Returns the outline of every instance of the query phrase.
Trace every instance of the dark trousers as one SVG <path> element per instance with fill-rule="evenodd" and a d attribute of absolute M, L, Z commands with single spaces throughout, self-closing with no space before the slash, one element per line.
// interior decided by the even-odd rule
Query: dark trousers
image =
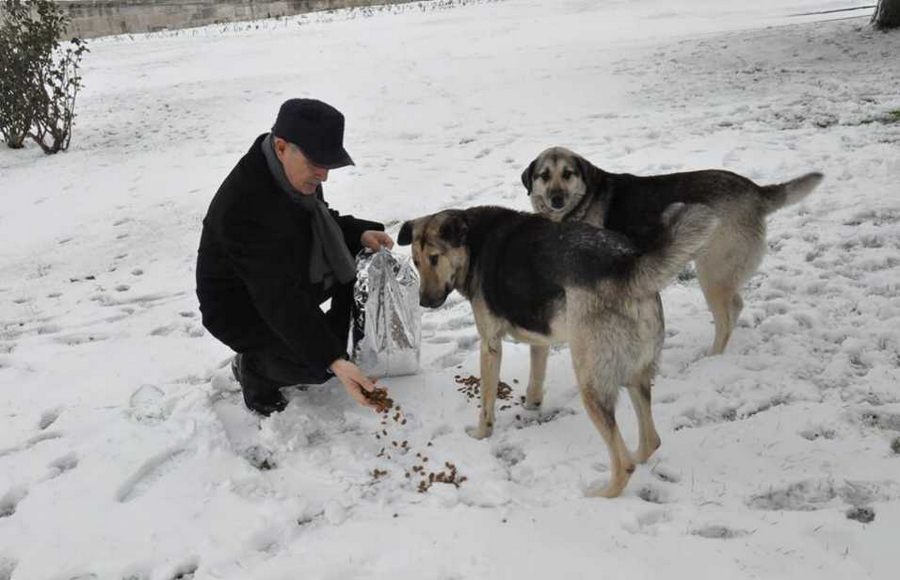
<path fill-rule="evenodd" d="M 250 388 L 257 391 L 271 391 L 281 387 L 302 384 L 321 384 L 333 376 L 328 368 L 311 365 L 289 349 L 283 342 L 274 341 L 266 346 L 242 353 L 242 383 L 244 388 Z M 351 314 L 353 302 L 353 282 L 348 284 L 332 286 L 322 299 L 323 303 L 330 295 L 331 301 L 330 309 L 325 316 L 331 330 L 342 344 L 347 344 L 350 328 Z"/>

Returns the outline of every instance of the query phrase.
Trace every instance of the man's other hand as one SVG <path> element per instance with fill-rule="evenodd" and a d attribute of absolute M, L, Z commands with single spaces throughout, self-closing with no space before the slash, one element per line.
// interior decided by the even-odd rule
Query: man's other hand
<path fill-rule="evenodd" d="M 378 251 L 383 248 L 391 249 L 394 245 L 394 240 L 385 232 L 374 230 L 366 230 L 361 237 L 361 244 L 372 251 Z"/>

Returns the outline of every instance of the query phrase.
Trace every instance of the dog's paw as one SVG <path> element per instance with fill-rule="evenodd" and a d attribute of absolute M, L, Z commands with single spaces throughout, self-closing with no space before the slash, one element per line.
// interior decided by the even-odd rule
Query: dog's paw
<path fill-rule="evenodd" d="M 532 411 L 540 409 L 542 404 L 542 399 L 531 400 L 526 397 L 523 407 L 527 410 L 532 410 Z"/>
<path fill-rule="evenodd" d="M 585 491 L 585 495 L 589 497 L 593 497 L 614 498 L 619 496 L 625 488 L 634 470 L 634 463 L 622 465 L 622 470 L 618 472 L 614 470 L 605 486 L 598 483 L 590 485 Z"/>
<path fill-rule="evenodd" d="M 607 485 L 597 484 L 592 485 L 585 490 L 585 496 L 588 497 L 613 498 L 620 496 L 624 488 L 624 484 L 618 484 L 611 481 Z"/>
<path fill-rule="evenodd" d="M 476 427 L 466 427 L 466 433 L 471 437 L 478 440 L 484 439 L 490 437 L 492 434 L 493 428 L 485 425 L 480 425 Z"/>

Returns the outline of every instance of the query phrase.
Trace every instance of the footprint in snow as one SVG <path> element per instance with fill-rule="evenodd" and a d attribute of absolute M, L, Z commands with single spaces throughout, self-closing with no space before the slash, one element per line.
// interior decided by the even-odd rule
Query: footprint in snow
<path fill-rule="evenodd" d="M 667 483 L 677 483 L 681 481 L 681 475 L 665 466 L 657 465 L 651 468 L 651 474 L 660 481 Z"/>
<path fill-rule="evenodd" d="M 43 412 L 40 419 L 38 423 L 38 429 L 42 431 L 54 424 L 59 417 L 61 413 L 61 408 L 53 408 L 55 409 L 50 409 Z"/>
<path fill-rule="evenodd" d="M 150 573 L 142 568 L 146 568 L 146 564 L 142 564 L 129 567 L 122 577 L 122 580 L 148 580 L 152 577 Z"/>
<path fill-rule="evenodd" d="M 574 415 L 577 412 L 570 408 L 559 408 L 550 410 L 540 410 L 536 412 L 527 412 L 517 415 L 515 425 L 516 429 L 520 429 L 542 425 L 550 422 L 562 417 Z"/>
<path fill-rule="evenodd" d="M 44 432 L 36 435 L 27 440 L 25 443 L 12 447 L 4 449 L 0 449 L 0 457 L 2 457 L 29 450 L 36 445 L 44 441 L 62 438 L 62 434 L 58 432 Z"/>
<path fill-rule="evenodd" d="M 722 525 L 707 525 L 690 530 L 689 534 L 708 539 L 732 539 L 742 537 L 751 533 L 745 530 L 735 529 Z"/>
<path fill-rule="evenodd" d="M 150 336 L 167 336 L 173 332 L 177 328 L 177 324 L 168 324 L 170 325 L 161 326 L 154 329 L 150 332 Z"/>
<path fill-rule="evenodd" d="M 526 456 L 524 451 L 520 446 L 511 444 L 505 444 L 497 447 L 492 450 L 492 455 L 507 467 L 515 466 L 525 460 Z"/>
<path fill-rule="evenodd" d="M 7 557 L 0 557 L 0 580 L 11 580 L 12 576 L 16 569 L 18 565 L 17 561 Z"/>
<path fill-rule="evenodd" d="M 811 511 L 827 508 L 837 499 L 853 506 L 865 506 L 877 501 L 888 501 L 900 497 L 900 485 L 893 481 L 878 482 L 864 481 L 846 481 L 839 483 L 829 479 L 808 479 L 777 488 L 773 488 L 764 493 L 752 496 L 747 502 L 748 506 L 754 509 L 781 511 Z"/>
<path fill-rule="evenodd" d="M 872 428 L 876 428 L 887 431 L 895 431 L 900 432 L 900 414 L 883 411 L 877 411 L 868 409 L 859 413 L 858 418 L 859 422 L 865 426 Z"/>
<path fill-rule="evenodd" d="M 847 511 L 845 515 L 849 519 L 861 522 L 862 523 L 871 523 L 875 518 L 875 512 L 873 508 L 869 507 L 854 507 Z"/>
<path fill-rule="evenodd" d="M 196 560 L 193 560 L 180 565 L 174 571 L 171 580 L 191 580 L 195 578 L 195 574 L 199 568 L 199 566 Z"/>
<path fill-rule="evenodd" d="M 72 452 L 62 456 L 52 461 L 49 465 L 51 472 L 47 479 L 54 479 L 76 468 L 79 463 L 79 459 L 76 453 Z"/>
<path fill-rule="evenodd" d="M 154 385 L 150 384 L 143 384 L 134 391 L 129 399 L 129 414 L 137 422 L 148 425 L 155 425 L 167 419 L 171 410 L 165 399 L 165 395 L 163 391 Z"/>
<path fill-rule="evenodd" d="M 632 533 L 650 535 L 656 535 L 659 531 L 659 526 L 664 525 L 672 521 L 672 516 L 670 512 L 664 509 L 652 509 L 654 510 L 639 514 L 634 519 L 623 524 L 623 528 L 627 531 Z"/>
<path fill-rule="evenodd" d="M 27 495 L 27 489 L 23 486 L 18 486 L 12 488 L 0 498 L 0 519 L 6 518 L 14 515 L 19 504 Z"/>
<path fill-rule="evenodd" d="M 176 467 L 178 462 L 182 460 L 186 449 L 179 445 L 163 451 L 147 460 L 120 486 L 115 495 L 117 501 L 121 503 L 127 503 L 143 495 L 162 477 Z"/>
<path fill-rule="evenodd" d="M 178 324 L 180 323 L 173 323 L 167 325 L 161 326 L 154 329 L 148 334 L 151 336 L 168 336 L 178 329 L 183 335 L 195 338 L 204 336 L 206 331 L 203 327 L 192 323 Z"/>
<path fill-rule="evenodd" d="M 117 306 L 121 307 L 133 304 L 145 308 L 150 308 L 162 303 L 168 302 L 182 297 L 187 294 L 186 290 L 176 292 L 163 292 L 153 293 L 119 299 L 109 295 L 101 293 L 91 298 L 91 300 L 97 301 L 103 306 Z"/>
<path fill-rule="evenodd" d="M 59 324 L 46 324 L 39 326 L 36 330 L 37 334 L 40 335 L 56 334 L 62 330 L 62 328 Z"/>
<path fill-rule="evenodd" d="M 667 491 L 654 485 L 648 484 L 640 488 L 637 493 L 639 498 L 648 503 L 661 504 L 669 503 L 671 500 Z"/>
<path fill-rule="evenodd" d="M 274 453 L 263 444 L 260 437 L 260 419 L 245 409 L 237 397 L 227 397 L 213 403 L 213 409 L 222 426 L 229 445 L 234 453 L 243 458 L 254 467 L 260 470 L 271 470 L 278 466 L 274 457 Z"/>
<path fill-rule="evenodd" d="M 71 334 L 54 338 L 55 341 L 59 343 L 71 346 L 77 346 L 85 344 L 107 340 L 109 337 L 101 333 L 91 333 L 89 334 Z"/>
<path fill-rule="evenodd" d="M 821 425 L 808 428 L 799 432 L 800 436 L 810 441 L 814 441 L 819 439 L 832 440 L 837 438 L 837 432 L 833 429 L 829 427 Z"/>

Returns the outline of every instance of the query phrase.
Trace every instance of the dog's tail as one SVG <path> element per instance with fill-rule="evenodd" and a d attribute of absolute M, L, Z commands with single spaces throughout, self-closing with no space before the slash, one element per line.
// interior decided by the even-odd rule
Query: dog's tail
<path fill-rule="evenodd" d="M 631 273 L 630 286 L 633 293 L 642 294 L 659 292 L 673 279 L 679 274 L 684 267 L 706 243 L 719 221 L 712 209 L 705 205 L 674 203 L 667 207 L 661 217 L 663 231 L 658 243 L 654 244 L 654 249 L 640 256 L 637 260 Z"/>
<path fill-rule="evenodd" d="M 823 179 L 823 174 L 818 172 L 813 172 L 784 183 L 764 186 L 760 187 L 762 196 L 766 203 L 766 213 L 772 213 L 785 206 L 799 202 L 816 188 Z"/>

